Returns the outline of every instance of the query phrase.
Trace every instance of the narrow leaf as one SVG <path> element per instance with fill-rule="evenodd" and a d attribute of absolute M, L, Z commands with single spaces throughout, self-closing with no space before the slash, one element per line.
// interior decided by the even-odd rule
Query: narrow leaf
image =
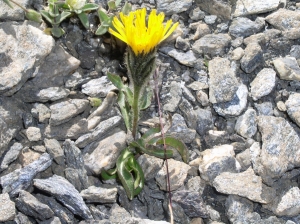
<path fill-rule="evenodd" d="M 69 12 L 67 12 L 63 11 L 58 17 L 58 19 L 56 23 L 54 24 L 59 24 L 65 19 L 72 14 Z"/>
<path fill-rule="evenodd" d="M 118 99 L 118 104 L 119 106 L 124 120 L 127 130 L 131 130 L 130 113 L 130 109 L 126 104 L 125 96 L 123 92 L 119 92 Z"/>
<path fill-rule="evenodd" d="M 115 168 L 107 171 L 103 170 L 102 169 L 100 176 L 101 174 L 101 178 L 105 180 L 116 179 L 117 175 L 117 169 Z"/>
<path fill-rule="evenodd" d="M 115 3 L 116 7 L 117 6 L 121 3 L 122 0 L 116 0 Z"/>
<path fill-rule="evenodd" d="M 63 29 L 59 27 L 53 27 L 51 30 L 52 35 L 58 38 L 60 37 L 65 33 Z"/>
<path fill-rule="evenodd" d="M 107 73 L 107 76 L 110 81 L 121 91 L 123 89 L 123 85 L 124 85 L 122 81 L 120 76 L 109 73 Z"/>
<path fill-rule="evenodd" d="M 51 17 L 49 13 L 47 11 L 43 10 L 40 11 L 40 12 L 43 17 L 50 23 L 53 24 L 54 20 L 53 22 L 53 17 Z"/>
<path fill-rule="evenodd" d="M 100 7 L 98 6 L 100 5 L 92 3 L 88 3 L 84 5 L 81 9 L 83 11 L 89 11 L 96 10 Z"/>
<path fill-rule="evenodd" d="M 4 4 L 5 2 L 9 7 L 13 9 L 13 7 L 10 1 L 8 0 L 4 0 Z"/>
<path fill-rule="evenodd" d="M 115 10 L 116 8 L 116 6 L 115 1 L 111 0 L 113 1 L 108 1 L 107 3 L 110 10 Z"/>
<path fill-rule="evenodd" d="M 151 89 L 146 89 L 143 94 L 141 98 L 140 105 L 140 110 L 143 110 L 149 107 L 151 103 L 151 99 L 153 94 Z"/>
<path fill-rule="evenodd" d="M 145 140 L 146 139 L 152 135 L 160 132 L 160 128 L 158 127 L 154 128 L 151 128 L 145 133 L 144 134 L 141 138 Z"/>
<path fill-rule="evenodd" d="M 104 21 L 108 21 L 109 19 L 108 15 L 100 9 L 98 11 L 98 15 L 101 23 Z"/>
<path fill-rule="evenodd" d="M 128 15 L 132 10 L 132 5 L 126 1 L 121 11 L 124 15 Z"/>
<path fill-rule="evenodd" d="M 185 163 L 188 163 L 189 158 L 188 151 L 188 150 L 183 142 L 179 140 L 169 136 L 167 136 L 166 138 L 165 136 L 165 141 L 166 145 L 170 146 L 176 149 L 180 154 L 182 158 Z M 159 144 L 163 144 L 164 143 L 163 138 L 161 138 L 155 143 Z"/>
<path fill-rule="evenodd" d="M 95 34 L 97 35 L 101 35 L 105 34 L 108 30 L 108 28 L 104 26 L 100 25 L 96 31 Z"/>
<path fill-rule="evenodd" d="M 78 14 L 78 16 L 81 22 L 86 29 L 89 29 L 89 22 L 88 17 L 86 13 L 82 12 L 83 13 Z"/>

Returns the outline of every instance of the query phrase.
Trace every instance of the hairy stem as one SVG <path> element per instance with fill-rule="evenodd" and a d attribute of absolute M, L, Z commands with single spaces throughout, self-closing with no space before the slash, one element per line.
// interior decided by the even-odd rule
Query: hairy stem
<path fill-rule="evenodd" d="M 139 115 L 139 98 L 141 89 L 142 88 L 135 85 L 134 84 L 133 99 L 133 103 L 132 108 L 133 112 L 132 125 L 132 135 L 135 140 L 137 136 L 137 131 Z"/>
<path fill-rule="evenodd" d="M 158 106 L 159 117 L 161 129 L 161 136 L 162 134 L 165 156 L 165 160 L 167 176 L 167 188 L 169 196 L 169 205 L 168 205 L 170 213 L 170 220 L 171 224 L 173 224 L 174 223 L 173 218 L 172 201 L 172 197 L 170 185 L 170 178 L 169 173 L 168 162 L 166 152 L 167 149 L 165 139 L 164 132 L 164 128 L 162 120 L 162 115 L 160 103 L 159 96 L 158 84 L 157 81 L 159 74 L 158 67 L 155 71 L 154 75 L 155 89 L 155 93 Z"/>

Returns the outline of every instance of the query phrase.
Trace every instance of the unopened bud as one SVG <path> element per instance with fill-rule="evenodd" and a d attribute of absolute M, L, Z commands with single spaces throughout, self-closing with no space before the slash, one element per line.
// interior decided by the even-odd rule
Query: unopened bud
<path fill-rule="evenodd" d="M 42 17 L 40 13 L 34 10 L 30 9 L 28 9 L 26 13 L 25 11 L 25 15 L 28 20 L 34 21 L 40 23 L 42 22 Z"/>

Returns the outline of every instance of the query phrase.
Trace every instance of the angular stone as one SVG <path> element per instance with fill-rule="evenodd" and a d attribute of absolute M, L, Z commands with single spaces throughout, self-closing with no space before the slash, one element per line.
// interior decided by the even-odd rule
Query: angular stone
<path fill-rule="evenodd" d="M 231 37 L 227 34 L 207 34 L 195 42 L 192 47 L 193 52 L 197 54 L 207 54 L 211 56 L 223 56 L 226 52 L 225 53 L 227 46 L 228 48 L 231 40 Z"/>
<path fill-rule="evenodd" d="M 171 191 L 172 191 L 176 190 L 182 186 L 183 186 L 185 180 L 186 180 L 188 172 L 189 171 L 191 167 L 183 162 L 177 161 L 173 159 L 168 159 L 168 164 L 170 179 L 170 185 Z M 155 178 L 157 183 L 162 191 L 167 191 L 166 172 L 166 166 L 164 163 L 164 165 L 157 174 Z"/>
<path fill-rule="evenodd" d="M 40 128 L 34 127 L 29 127 L 26 131 L 26 135 L 28 139 L 28 140 L 32 142 L 41 140 L 42 137 L 41 134 Z"/>
<path fill-rule="evenodd" d="M 196 217 L 200 217 L 204 218 L 208 217 L 208 212 L 206 208 L 206 205 L 201 196 L 199 192 L 189 191 L 184 190 L 182 191 L 176 191 L 176 192 L 172 194 L 172 201 L 173 201 L 178 204 L 182 207 L 186 215 L 191 218 Z"/>
<path fill-rule="evenodd" d="M 31 111 L 32 115 L 36 118 L 37 118 L 39 122 L 44 123 L 48 121 L 48 120 L 51 116 L 51 111 L 48 107 L 43 104 L 41 104 L 35 103 Z"/>
<path fill-rule="evenodd" d="M 182 64 L 189 67 L 194 67 L 194 65 L 197 59 L 194 54 L 193 51 L 190 50 L 186 52 L 180 52 L 175 49 L 174 49 L 170 51 L 169 50 L 168 55 L 172 57 L 181 64 Z"/>
<path fill-rule="evenodd" d="M 291 217 L 296 216 L 300 214 L 300 199 L 299 201 L 300 195 L 300 191 L 298 187 L 292 187 L 286 192 L 278 196 L 272 203 L 265 206 L 264 207 L 272 211 L 275 215 L 280 216 L 286 216 Z"/>
<path fill-rule="evenodd" d="M 276 70 L 279 75 L 280 79 L 287 80 L 291 80 L 300 81 L 300 68 L 298 64 L 296 59 L 293 57 L 286 57 L 284 58 L 277 58 L 274 60 L 273 61 L 274 66 Z"/>
<path fill-rule="evenodd" d="M 259 44 L 255 43 L 251 43 L 249 44 L 248 44 L 244 52 L 244 55 L 241 60 L 241 66 L 242 70 L 246 72 L 246 73 L 250 73 L 254 71 L 257 67 L 263 63 L 263 53 L 261 48 Z"/>
<path fill-rule="evenodd" d="M 119 116 L 115 116 L 110 118 L 109 118 L 99 123 L 93 131 L 93 132 L 83 135 L 78 138 L 75 143 L 79 148 L 83 148 L 89 144 L 97 140 L 103 136 L 112 129 L 121 124 L 122 118 Z"/>
<path fill-rule="evenodd" d="M 300 138 L 290 124 L 284 119 L 280 117 L 266 116 L 258 116 L 258 128 L 261 133 L 262 137 L 262 146 L 261 150 L 260 155 L 256 157 L 256 165 L 258 172 L 262 177 L 263 179 L 268 178 L 278 178 L 282 176 L 286 171 L 292 169 L 300 164 L 300 153 L 299 148 L 300 142 Z"/>
<path fill-rule="evenodd" d="M 300 93 L 294 93 L 290 95 L 288 99 L 285 103 L 287 110 L 287 112 L 291 119 L 296 122 L 296 123 L 300 128 Z"/>
<path fill-rule="evenodd" d="M 63 165 L 64 163 L 64 152 L 59 142 L 55 139 L 49 139 L 45 138 L 44 141 L 45 146 L 47 151 L 51 156 L 58 164 Z"/>
<path fill-rule="evenodd" d="M 1 162 L 0 168 L 0 172 L 3 170 L 7 169 L 9 164 L 16 160 L 18 157 L 20 153 L 23 148 L 23 145 L 20 143 L 14 143 L 7 152 L 4 156 L 2 161 Z"/>
<path fill-rule="evenodd" d="M 65 98 L 70 94 L 70 90 L 64 88 L 58 87 L 50 87 L 48 88 L 47 88 L 40 90 L 36 93 L 36 101 L 42 102 L 53 101 L 54 101 Z"/>
<path fill-rule="evenodd" d="M 175 112 L 177 109 L 179 103 L 181 99 L 182 94 L 181 85 L 179 82 L 172 81 L 169 88 L 170 88 L 166 95 L 166 99 L 163 105 L 163 110 L 171 112 Z"/>
<path fill-rule="evenodd" d="M 280 8 L 280 9 L 271 14 L 266 17 L 266 21 L 275 27 L 275 28 L 283 31 L 286 30 L 293 28 L 299 28 L 300 26 L 300 12 L 296 10 L 294 11 L 282 8 Z"/>
<path fill-rule="evenodd" d="M 93 79 L 82 86 L 82 92 L 91 97 L 106 97 L 107 94 L 112 90 L 116 88 L 109 80 L 106 75 L 101 77 L 96 79 Z"/>
<path fill-rule="evenodd" d="M 0 183 L 3 189 L 3 193 L 9 193 L 11 197 L 12 196 L 16 196 L 19 192 L 21 190 L 26 190 L 30 185 L 34 177 L 40 172 L 41 172 L 45 170 L 51 165 L 52 161 L 49 154 L 45 153 L 40 156 L 38 160 L 36 160 L 30 164 L 21 169 L 18 169 L 0 178 Z"/>
<path fill-rule="evenodd" d="M 117 188 L 107 188 L 91 186 L 90 187 L 86 189 L 81 191 L 80 194 L 85 201 L 89 203 L 114 203 L 116 202 L 117 194 Z"/>
<path fill-rule="evenodd" d="M 233 15 L 235 17 L 251 15 L 269 12 L 277 9 L 278 5 L 279 7 L 280 0 L 268 0 L 261 2 L 263 1 L 257 0 L 239 0 L 236 2 L 235 9 Z"/>
<path fill-rule="evenodd" d="M 2 9 L 0 14 L 0 18 L 2 21 L 9 20 L 15 21 L 24 20 L 25 14 L 24 10 L 19 7 L 15 6 L 12 2 L 11 5 L 13 5 L 13 8 L 11 8 L 3 1 L 1 1 L 0 4 L 0 8 Z M 16 0 L 16 3 L 20 4 L 21 6 L 26 8 L 30 3 L 30 1 L 26 0 L 25 1 L 21 0 Z"/>
<path fill-rule="evenodd" d="M 256 111 L 253 109 L 248 109 L 244 114 L 239 117 L 236 123 L 235 128 L 236 132 L 242 136 L 246 138 L 250 138 L 255 134 L 257 130 L 256 115 Z"/>
<path fill-rule="evenodd" d="M 209 78 L 210 76 L 209 83 L 209 99 L 211 103 L 218 103 L 227 102 L 232 100 L 235 94 L 238 89 L 239 84 L 234 70 L 230 66 L 230 62 L 229 60 L 225 58 L 221 58 L 217 57 L 212 60 L 209 61 Z"/>
<path fill-rule="evenodd" d="M 234 36 L 235 37 L 242 37 L 244 38 L 252 35 L 259 32 L 261 28 L 264 28 L 257 22 L 255 22 L 245 17 L 239 17 L 235 19 L 234 18 L 230 25 L 229 30 L 230 35 Z"/>
<path fill-rule="evenodd" d="M 240 85 L 235 95 L 231 101 L 227 102 L 214 104 L 213 107 L 218 114 L 222 116 L 237 116 L 241 114 L 244 109 L 245 109 L 247 104 L 248 90 L 246 86 L 242 84 L 243 85 Z"/>
<path fill-rule="evenodd" d="M 206 132 L 212 129 L 213 129 L 213 119 L 211 111 L 209 110 L 199 108 L 196 110 L 195 111 L 196 127 L 195 127 L 198 134 L 202 136 L 206 134 Z"/>
<path fill-rule="evenodd" d="M 233 195 L 238 195 L 242 197 L 245 197 L 253 201 L 265 204 L 270 203 L 275 197 L 275 190 L 262 183 L 262 177 L 255 175 L 255 174 L 252 168 L 248 168 L 245 172 L 239 173 L 234 173 L 224 172 L 219 175 L 214 179 L 213 184 L 217 191 L 221 193 Z"/>
<path fill-rule="evenodd" d="M 16 205 L 18 209 L 19 210 L 26 215 L 34 217 L 35 219 L 44 220 L 48 219 L 54 216 L 54 214 L 53 212 L 48 205 L 45 204 L 40 202 L 38 199 L 28 192 L 22 190 L 19 192 L 19 196 L 16 200 Z"/>
<path fill-rule="evenodd" d="M 276 83 L 275 81 L 276 73 L 273 69 L 268 68 L 264 68 L 258 73 L 254 80 L 250 83 L 251 89 L 251 95 L 254 100 L 257 100 L 264 96 L 268 95 L 274 88 Z"/>
<path fill-rule="evenodd" d="M 13 220 L 15 220 L 14 219 L 16 215 L 15 203 L 12 201 L 11 201 L 9 196 L 8 193 L 2 193 L 4 194 L 0 194 L 0 222 L 7 222 Z"/>
<path fill-rule="evenodd" d="M 2 52 L 0 66 L 0 93 L 10 96 L 19 90 L 28 79 L 34 76 L 34 69 L 43 62 L 46 56 L 50 53 L 54 46 L 54 39 L 44 33 L 39 29 L 30 25 L 26 22 L 22 24 L 14 22 L 3 22 L 0 26 L 0 39 L 2 40 L 1 51 Z"/>
<path fill-rule="evenodd" d="M 73 117 L 79 114 L 85 110 L 89 104 L 89 100 L 79 99 L 70 99 L 51 105 L 50 108 L 51 112 L 50 125 L 55 126 L 64 123 L 68 121 Z"/>
<path fill-rule="evenodd" d="M 22 151 L 19 157 L 20 165 L 21 163 L 22 167 L 26 166 L 35 161 L 38 160 L 41 155 L 41 154 L 32 150 L 28 147 L 24 147 L 22 150 Z"/>
<path fill-rule="evenodd" d="M 142 154 L 137 160 L 141 167 L 144 173 L 145 180 L 149 180 L 155 177 L 158 171 L 162 168 L 163 164 L 163 159 L 158 158 L 154 156 L 151 156 L 147 154 Z"/>
<path fill-rule="evenodd" d="M 178 13 L 187 11 L 192 5 L 192 0 L 158 0 L 156 3 L 156 5 L 158 12 L 164 12 L 165 15 L 169 15 L 176 14 Z"/>
<path fill-rule="evenodd" d="M 231 16 L 231 5 L 229 2 L 229 1 L 209 0 L 196 0 L 195 3 L 199 6 L 201 10 L 205 11 L 210 14 L 213 15 L 217 15 L 224 20 L 230 20 Z"/>
<path fill-rule="evenodd" d="M 208 181 L 212 182 L 220 173 L 228 171 L 232 172 L 236 172 L 238 171 L 237 162 L 234 156 L 235 156 L 234 149 L 233 151 L 233 146 L 229 145 L 222 145 L 211 149 L 207 149 L 200 154 L 200 162 L 199 169 L 201 178 L 207 181 Z"/>
<path fill-rule="evenodd" d="M 84 219 L 88 219 L 92 218 L 91 214 L 88 208 L 85 204 L 81 196 L 78 191 L 74 188 L 74 186 L 65 179 L 62 177 L 55 175 L 51 177 L 46 179 L 34 179 L 34 186 L 41 190 L 46 192 L 52 195 L 53 196 L 72 212 L 72 213 L 80 216 Z"/>
<path fill-rule="evenodd" d="M 205 142 L 207 146 L 207 147 L 211 148 L 215 146 L 227 144 L 229 144 L 229 136 L 227 131 L 222 131 L 210 130 L 205 134 L 204 138 Z"/>
<path fill-rule="evenodd" d="M 118 157 L 123 149 L 126 147 L 126 134 L 124 131 L 120 131 L 116 133 L 98 142 L 96 142 L 92 143 L 83 150 L 87 153 L 84 153 L 84 161 L 86 169 L 90 172 L 97 175 L 101 173 L 102 169 L 106 169 L 106 170 L 114 167 Z"/>

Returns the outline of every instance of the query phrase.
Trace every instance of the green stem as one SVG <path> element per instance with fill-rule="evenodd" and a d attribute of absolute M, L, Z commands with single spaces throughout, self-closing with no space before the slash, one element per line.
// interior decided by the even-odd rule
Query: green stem
<path fill-rule="evenodd" d="M 133 103 L 132 107 L 133 113 L 133 117 L 132 134 L 133 138 L 136 139 L 137 129 L 138 125 L 139 113 L 139 99 L 141 88 L 134 85 L 133 98 Z"/>
<path fill-rule="evenodd" d="M 28 10 L 21 5 L 14 1 L 15 0 L 10 0 L 10 1 L 22 9 L 26 12 L 28 12 Z"/>

